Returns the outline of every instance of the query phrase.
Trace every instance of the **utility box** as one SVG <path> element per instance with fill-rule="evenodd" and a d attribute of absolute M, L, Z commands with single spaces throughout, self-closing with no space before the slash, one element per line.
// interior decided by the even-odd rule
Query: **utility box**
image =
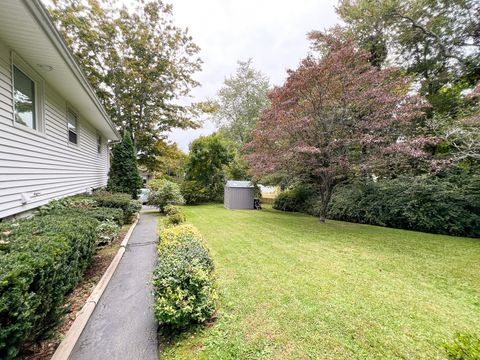
<path fill-rule="evenodd" d="M 224 207 L 228 209 L 233 209 L 254 210 L 254 188 L 253 184 L 249 181 L 227 181 L 224 188 Z"/>

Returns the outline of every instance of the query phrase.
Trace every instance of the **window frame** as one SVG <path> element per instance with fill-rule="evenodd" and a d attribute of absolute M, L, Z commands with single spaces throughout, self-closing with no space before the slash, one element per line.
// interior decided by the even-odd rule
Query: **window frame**
<path fill-rule="evenodd" d="M 12 125 L 16 128 L 35 134 L 45 136 L 45 83 L 43 79 L 31 66 L 12 51 L 11 54 L 11 69 L 10 73 L 11 77 L 12 103 L 13 116 L 12 117 Z M 14 98 L 15 90 L 14 72 L 16 67 L 19 70 L 31 80 L 34 84 L 35 121 L 36 128 L 32 128 L 17 122 L 15 116 L 16 111 L 15 96 Z"/>
<path fill-rule="evenodd" d="M 67 144 L 70 146 L 80 147 L 80 119 L 79 112 L 73 107 L 69 104 L 67 104 L 66 109 L 65 117 L 66 123 L 66 136 Z M 76 135 L 76 143 L 70 141 L 70 136 L 69 120 L 68 116 L 69 112 L 74 114 L 76 117 L 76 132 L 74 132 Z"/>
<path fill-rule="evenodd" d="M 103 138 L 101 134 L 102 133 L 97 132 L 97 153 L 100 157 L 102 155 L 103 151 Z"/>

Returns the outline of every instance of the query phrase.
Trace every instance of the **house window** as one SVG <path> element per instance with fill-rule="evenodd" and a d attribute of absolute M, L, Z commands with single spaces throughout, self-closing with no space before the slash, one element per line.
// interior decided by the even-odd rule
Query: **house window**
<path fill-rule="evenodd" d="M 97 135 L 97 152 L 100 154 L 102 151 L 102 139 L 101 135 Z"/>
<path fill-rule="evenodd" d="M 78 115 L 70 109 L 68 109 L 67 112 L 68 133 L 68 138 L 69 142 L 74 144 L 78 144 Z"/>
<path fill-rule="evenodd" d="M 37 129 L 36 99 L 35 93 L 36 91 L 35 86 L 35 82 L 17 67 L 13 65 L 14 89 L 14 98 L 15 118 L 15 122 L 33 129 Z"/>

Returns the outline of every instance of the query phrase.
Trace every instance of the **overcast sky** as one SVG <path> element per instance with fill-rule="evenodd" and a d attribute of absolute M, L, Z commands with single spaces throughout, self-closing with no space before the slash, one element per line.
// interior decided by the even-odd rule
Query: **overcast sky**
<path fill-rule="evenodd" d="M 176 25 L 183 28 L 187 27 L 194 40 L 201 48 L 200 55 L 204 63 L 202 72 L 195 77 L 202 85 L 193 90 L 191 100 L 197 102 L 210 98 L 214 98 L 224 79 L 235 71 L 237 60 L 246 60 L 252 57 L 254 67 L 260 70 L 269 77 L 271 84 L 281 85 L 285 79 L 287 69 L 296 68 L 300 60 L 307 55 L 310 47 L 305 35 L 312 30 L 323 30 L 339 21 L 334 8 L 338 0 L 176 0 L 166 0 L 173 5 L 173 11 Z M 169 139 L 178 143 L 183 150 L 187 151 L 189 143 L 200 135 L 211 133 L 215 130 L 214 125 L 205 121 L 201 129 L 184 131 L 176 129 L 169 135 Z"/>

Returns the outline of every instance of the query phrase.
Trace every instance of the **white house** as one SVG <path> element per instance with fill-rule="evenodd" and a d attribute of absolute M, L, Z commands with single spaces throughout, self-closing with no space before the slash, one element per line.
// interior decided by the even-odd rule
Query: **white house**
<path fill-rule="evenodd" d="M 51 200 L 105 186 L 109 167 L 108 141 L 116 141 L 120 139 L 117 131 L 51 20 L 46 10 L 38 0 L 0 0 L 0 218 L 27 211 L 44 204 Z"/>

